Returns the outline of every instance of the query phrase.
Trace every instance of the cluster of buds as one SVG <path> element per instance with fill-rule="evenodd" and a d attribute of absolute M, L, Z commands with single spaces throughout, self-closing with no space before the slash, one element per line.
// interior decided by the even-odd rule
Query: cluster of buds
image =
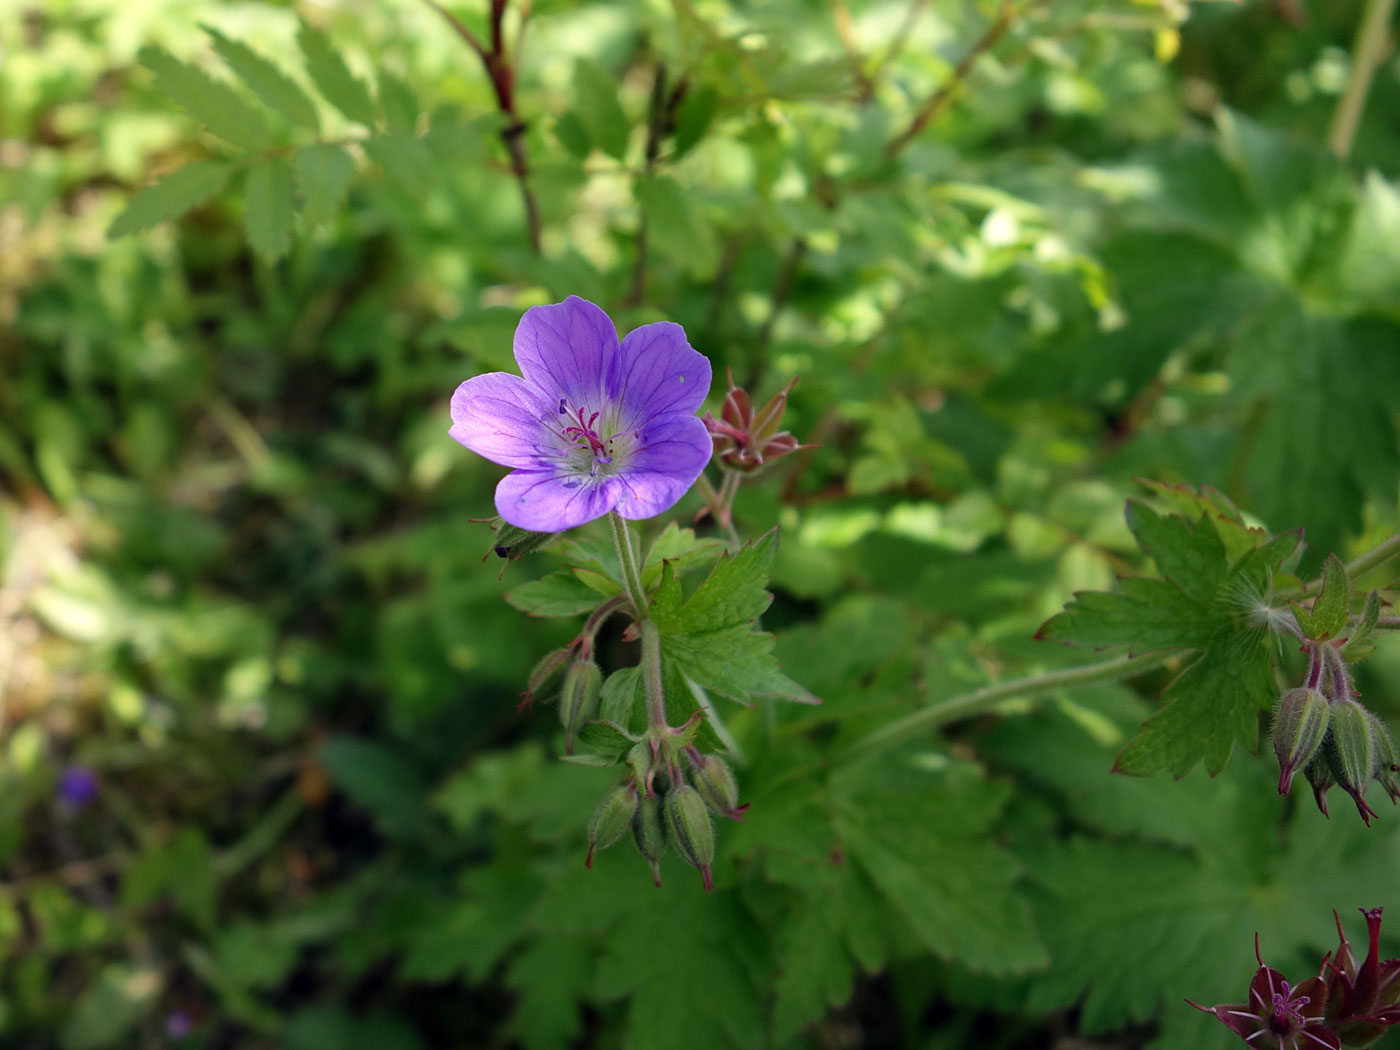
<path fill-rule="evenodd" d="M 704 422 L 713 440 L 715 457 L 728 469 L 745 473 L 755 471 L 767 464 L 802 448 L 814 447 L 800 444 L 792 434 L 778 429 L 790 392 L 798 380 L 792 379 L 785 388 L 756 411 L 749 393 L 735 385 L 731 371 L 726 373 L 729 385 L 718 420 L 706 412 Z"/>
<path fill-rule="evenodd" d="M 1278 701 L 1273 730 L 1273 746 L 1280 765 L 1279 794 L 1288 795 L 1295 774 L 1301 769 L 1312 787 L 1319 810 L 1328 815 L 1326 792 L 1335 784 L 1352 797 L 1363 820 L 1368 824 L 1376 814 L 1364 797 L 1370 781 L 1378 782 L 1394 802 L 1400 801 L 1400 761 L 1390 732 L 1376 715 L 1358 701 L 1345 659 L 1333 645 L 1308 643 L 1312 651 L 1307 684 L 1287 692 Z"/>
<path fill-rule="evenodd" d="M 630 830 L 636 847 L 651 868 L 655 886 L 660 887 L 659 859 L 672 847 L 688 863 L 700 871 L 706 891 L 713 890 L 712 866 L 716 848 L 712 814 L 742 821 L 747 805 L 739 806 L 737 783 L 729 766 L 719 756 L 702 754 L 688 742 L 677 749 L 682 757 L 661 757 L 667 748 L 644 741 L 638 744 L 630 764 L 638 771 L 607 792 L 595 811 L 589 825 L 589 848 L 585 863 L 590 869 L 595 852 L 618 843 Z"/>
<path fill-rule="evenodd" d="M 1366 958 L 1358 963 L 1335 913 L 1340 946 L 1323 958 L 1319 973 L 1294 986 L 1278 971 L 1262 964 L 1256 934 L 1255 953 L 1259 966 L 1250 984 L 1247 1002 L 1206 1007 L 1187 999 L 1187 1003 L 1216 1017 L 1251 1046 L 1273 1050 L 1337 1050 L 1368 1045 L 1400 1020 L 1400 959 L 1379 960 L 1379 937 L 1382 909 L 1361 909 L 1368 927 L 1369 949 Z"/>
<path fill-rule="evenodd" d="M 1344 569 L 1334 557 L 1326 566 L 1324 587 L 1312 610 L 1294 609 L 1309 664 L 1305 685 L 1285 692 L 1277 704 L 1272 735 L 1274 749 L 1280 765 L 1279 794 L 1288 795 L 1296 772 L 1302 770 L 1313 789 L 1317 806 L 1327 816 L 1326 792 L 1336 784 L 1352 797 L 1363 820 L 1368 824 L 1377 815 L 1364 798 L 1369 783 L 1378 781 L 1394 803 L 1400 800 L 1400 758 L 1389 730 L 1374 713 L 1359 702 L 1348 663 L 1370 652 L 1369 638 L 1378 622 L 1379 598 L 1374 590 L 1367 598 L 1362 614 L 1346 638 L 1337 635 L 1352 622 L 1347 614 L 1349 592 Z"/>

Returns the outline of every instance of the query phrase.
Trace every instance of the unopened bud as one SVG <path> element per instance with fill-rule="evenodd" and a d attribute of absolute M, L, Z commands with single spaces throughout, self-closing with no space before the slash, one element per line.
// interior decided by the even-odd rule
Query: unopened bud
<path fill-rule="evenodd" d="M 691 782 L 705 803 L 713 812 L 738 820 L 742 820 L 742 813 L 748 806 L 738 806 L 738 787 L 733 772 L 725 761 L 718 756 L 702 754 L 692 747 L 687 747 L 686 752 L 692 771 Z"/>
<path fill-rule="evenodd" d="M 566 669 L 574 658 L 575 654 L 571 649 L 565 648 L 552 651 L 540 659 L 535 665 L 528 678 L 521 706 L 526 706 L 538 700 L 552 700 Z"/>
<path fill-rule="evenodd" d="M 495 519 L 498 524 L 492 525 L 497 530 L 491 547 L 498 557 L 516 560 L 527 554 L 542 550 L 557 540 L 561 533 L 536 532 L 520 528 L 506 523 L 501 519 Z"/>
<path fill-rule="evenodd" d="M 1400 800 L 1400 783 L 1397 779 L 1397 773 L 1400 773 L 1400 754 L 1388 729 L 1381 720 L 1368 710 L 1367 713 L 1371 720 L 1374 734 L 1376 753 L 1376 770 L 1374 776 L 1394 803 Z"/>
<path fill-rule="evenodd" d="M 1369 712 L 1354 700 L 1340 700 L 1332 704 L 1329 735 L 1323 751 L 1331 775 L 1342 789 L 1352 796 L 1364 821 L 1369 825 L 1370 819 L 1377 815 L 1364 800 L 1365 787 L 1376 771 L 1376 736 Z"/>
<path fill-rule="evenodd" d="M 697 790 L 683 783 L 674 787 L 666 796 L 665 807 L 667 829 L 676 846 L 678 853 L 690 864 L 701 871 L 706 891 L 714 889 L 711 871 L 715 850 L 713 826 L 705 802 Z"/>
<path fill-rule="evenodd" d="M 651 866 L 655 885 L 660 888 L 659 861 L 667 849 L 667 836 L 662 814 L 662 802 L 659 797 L 643 793 L 633 817 L 632 826 L 635 842 L 639 851 Z"/>
<path fill-rule="evenodd" d="M 602 671 L 593 660 L 576 660 L 569 667 L 565 675 L 560 697 L 560 719 L 566 733 L 566 752 L 573 755 L 574 737 L 584 724 L 593 719 L 597 712 L 602 682 Z"/>
<path fill-rule="evenodd" d="M 735 386 L 731 373 L 728 378 L 730 388 L 722 405 L 720 418 L 716 419 L 707 413 L 703 420 L 712 437 L 715 454 L 726 467 L 743 472 L 753 471 L 772 461 L 804 447 L 788 432 L 778 430 L 787 402 L 787 396 L 796 382 L 795 378 L 761 408 L 756 410 L 747 392 Z"/>
<path fill-rule="evenodd" d="M 1324 742 L 1324 748 L 1305 769 L 1305 774 L 1314 793 L 1315 801 L 1321 813 L 1326 817 L 1330 817 L 1326 799 L 1326 793 L 1335 783 L 1331 775 L 1328 762 L 1324 756 L 1328 746 Z"/>
<path fill-rule="evenodd" d="M 596 850 L 609 848 L 621 839 L 631 826 L 639 805 L 639 794 L 634 782 L 629 780 L 610 790 L 603 798 L 591 818 L 589 828 L 589 848 L 585 863 L 586 867 L 590 868 Z"/>
<path fill-rule="evenodd" d="M 1273 731 L 1273 746 L 1280 765 L 1279 794 L 1288 795 L 1295 772 L 1309 764 L 1323 745 L 1329 724 L 1329 702 L 1319 690 L 1299 687 L 1289 691 L 1280 698 L 1275 716 Z"/>

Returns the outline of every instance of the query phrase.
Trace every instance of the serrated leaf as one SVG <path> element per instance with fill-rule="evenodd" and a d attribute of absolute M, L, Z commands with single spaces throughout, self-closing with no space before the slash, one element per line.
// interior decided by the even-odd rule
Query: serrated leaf
<path fill-rule="evenodd" d="M 176 218 L 214 196 L 226 185 L 234 170 L 231 165 L 213 161 L 195 161 L 162 178 L 133 197 L 111 223 L 107 232 L 108 237 L 119 237 L 138 232 Z"/>
<path fill-rule="evenodd" d="M 412 86 L 390 71 L 381 69 L 379 73 L 379 97 L 386 124 L 390 132 L 412 136 L 415 132 L 421 109 L 417 95 Z"/>
<path fill-rule="evenodd" d="M 623 753 L 630 750 L 636 742 L 623 727 L 613 722 L 600 720 L 586 724 L 580 731 L 577 738 L 580 746 L 596 754 L 615 759 Z"/>
<path fill-rule="evenodd" d="M 338 735 L 327 741 L 321 750 L 321 759 L 331 780 L 351 801 L 374 817 L 376 822 L 385 833 L 396 836 L 412 836 L 422 828 L 425 812 L 424 799 L 426 787 L 416 767 L 398 752 L 371 741 Z"/>
<path fill-rule="evenodd" d="M 405 191 L 416 195 L 421 193 L 432 177 L 433 167 L 431 154 L 422 139 L 407 135 L 383 135 L 365 142 L 365 151 L 377 163 L 392 182 Z"/>
<path fill-rule="evenodd" d="M 226 84 L 211 77 L 203 71 L 176 58 L 162 48 L 149 46 L 140 51 L 139 60 L 155 75 L 157 89 L 217 135 L 232 144 L 251 151 L 259 151 L 269 148 L 273 138 L 261 113 Z"/>
<path fill-rule="evenodd" d="M 1375 643 L 1370 640 L 1378 621 L 1380 609 L 1379 593 L 1372 589 L 1365 600 L 1359 622 L 1341 651 L 1342 659 L 1352 663 L 1358 662 L 1375 649 Z"/>
<path fill-rule="evenodd" d="M 632 715 L 637 705 L 640 684 L 639 669 L 635 666 L 618 669 L 605 678 L 600 694 L 600 703 L 599 714 L 602 719 L 627 728 L 632 727 Z"/>
<path fill-rule="evenodd" d="M 280 158 L 270 158 L 253 164 L 247 175 L 245 224 L 249 241 L 255 252 L 266 262 L 274 262 L 286 253 L 290 246 L 295 202 L 293 173 L 286 161 Z"/>
<path fill-rule="evenodd" d="M 802 910 L 782 927 L 779 948 L 780 971 L 775 986 L 776 998 L 773 1025 L 775 1041 L 780 1044 L 791 1038 L 806 1024 L 821 1017 L 828 1008 L 841 1005 L 851 994 L 855 968 L 846 950 L 843 936 L 829 911 L 821 906 L 821 900 L 804 900 Z"/>
<path fill-rule="evenodd" d="M 319 225 L 330 221 L 338 214 L 354 175 L 354 163 L 347 151 L 340 147 L 319 144 L 303 148 L 296 153 L 296 177 L 303 204 L 303 211 L 307 224 Z"/>
<path fill-rule="evenodd" d="M 612 931 L 595 973 L 595 994 L 605 1000 L 630 995 L 623 1050 L 747 1050 L 760 1044 L 764 1032 L 752 969 L 763 948 L 751 916 L 734 892 L 722 890 L 712 893 L 648 893 L 634 896 L 620 923 Z M 684 945 L 684 950 L 669 952 L 665 966 L 638 965 L 638 960 L 649 958 L 659 944 Z"/>
<path fill-rule="evenodd" d="M 299 30 L 297 39 L 306 63 L 307 71 L 319 90 L 331 104 L 349 119 L 372 128 L 378 121 L 378 111 L 368 86 L 353 74 L 327 35 L 303 22 Z"/>
<path fill-rule="evenodd" d="M 202 29 L 211 38 L 214 48 L 246 85 L 260 97 L 264 103 L 294 123 L 308 128 L 314 132 L 319 130 L 319 121 L 315 104 L 302 88 L 274 63 L 241 42 L 230 39 L 211 26 L 203 25 Z"/>
<path fill-rule="evenodd" d="M 935 954 L 976 972 L 1021 973 L 1044 965 L 1049 959 L 1033 928 L 1029 905 L 1014 889 L 1020 871 L 1017 859 L 994 844 L 986 833 L 1008 797 L 1009 789 L 988 782 L 968 766 L 950 766 L 938 771 L 917 765 L 907 757 L 860 762 L 835 773 L 830 788 L 837 832 L 849 854 L 917 937 Z"/>
<path fill-rule="evenodd" d="M 1223 769 L 1236 742 L 1250 751 L 1256 750 L 1258 731 L 1257 711 L 1271 704 L 1276 694 L 1270 655 L 1261 638 L 1234 634 L 1231 644 L 1213 646 L 1178 676 L 1162 695 L 1163 707 L 1143 724 L 1142 731 L 1119 755 L 1114 767 L 1117 772 L 1147 776 L 1169 773 L 1181 778 L 1201 760 L 1213 776 Z"/>
<path fill-rule="evenodd" d="M 671 598 L 657 602 L 652 614 L 662 632 L 702 632 L 749 622 L 763 613 L 773 599 L 766 589 L 767 576 L 777 549 L 777 530 L 771 530 L 757 540 L 747 544 L 734 554 L 723 557 L 705 580 L 682 606 L 675 607 Z"/>
<path fill-rule="evenodd" d="M 1177 584 L 1183 591 L 1201 601 L 1209 602 L 1223 580 L 1226 564 L 1225 549 L 1218 533 L 1207 516 L 1203 515 L 1194 525 L 1178 515 L 1159 515 L 1140 500 L 1128 500 L 1126 519 L 1141 548 L 1153 558 L 1161 575 Z"/>
<path fill-rule="evenodd" d="M 504 595 L 506 602 L 516 609 L 536 617 L 561 617 L 581 615 L 590 612 L 600 604 L 600 597 L 596 591 L 583 582 L 573 572 L 554 572 L 534 581 L 523 584 L 508 591 Z"/>
<path fill-rule="evenodd" d="M 587 998 L 594 979 L 596 951 L 591 938 L 558 933 L 536 941 L 514 956 L 506 972 L 505 984 L 516 991 L 517 1001 L 506 1030 L 507 1034 L 520 1040 L 528 1050 L 569 1050 L 581 1025 L 580 1007 Z"/>
<path fill-rule="evenodd" d="M 1323 586 L 1313 605 L 1310 618 L 1312 629 L 1307 636 L 1315 640 L 1326 640 L 1337 636 L 1346 628 L 1350 599 L 1350 588 L 1344 563 L 1334 554 L 1330 554 L 1323 566 Z"/>
<path fill-rule="evenodd" d="M 815 704 L 821 701 L 799 684 L 782 674 L 772 653 L 774 636 L 740 625 L 718 631 L 663 635 L 662 644 L 663 657 L 674 664 L 686 676 L 710 692 L 748 706 L 753 695 L 770 695 L 801 703 Z"/>
<path fill-rule="evenodd" d="M 1063 611 L 1044 623 L 1037 635 L 1039 639 L 1092 647 L 1097 649 L 1125 645 L 1135 654 L 1165 649 L 1194 648 L 1209 644 L 1222 625 L 1220 617 L 1209 613 L 1173 583 L 1146 577 L 1128 577 L 1120 580 L 1118 592 L 1079 592 Z"/>

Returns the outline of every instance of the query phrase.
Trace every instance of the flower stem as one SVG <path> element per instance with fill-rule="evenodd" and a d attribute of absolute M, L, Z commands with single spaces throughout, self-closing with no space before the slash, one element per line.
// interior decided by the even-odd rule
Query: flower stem
<path fill-rule="evenodd" d="M 649 613 L 649 605 L 642 583 L 638 563 L 627 524 L 614 512 L 608 514 L 622 573 L 624 586 L 632 605 L 633 618 L 641 640 L 640 670 L 646 699 L 647 726 L 651 733 L 658 734 L 668 727 L 662 671 L 660 633 Z"/>
<path fill-rule="evenodd" d="M 1350 74 L 1343 94 L 1334 113 L 1327 137 L 1328 147 L 1340 158 L 1345 159 L 1350 152 L 1375 72 L 1385 57 L 1387 31 L 1395 5 L 1395 0 L 1369 0 L 1352 50 Z"/>
<path fill-rule="evenodd" d="M 639 567 L 627 524 L 614 512 L 609 512 L 608 516 L 623 578 L 622 582 L 627 595 L 633 606 L 634 618 L 639 626 L 649 618 L 649 605 L 642 583 Z"/>
<path fill-rule="evenodd" d="M 654 622 L 649 619 L 639 622 L 642 649 L 640 667 L 647 705 L 647 718 L 648 728 L 653 731 L 665 729 L 668 725 L 662 676 L 660 634 Z"/>
<path fill-rule="evenodd" d="M 1021 677 L 981 688 L 926 707 L 875 730 L 856 743 L 852 751 L 857 754 L 881 750 L 905 739 L 911 734 L 979 714 L 1008 699 L 1038 696 L 1068 687 L 1131 677 L 1160 665 L 1168 660 L 1172 652 L 1159 652 L 1136 656 L 1120 656 L 1096 663 Z"/>
<path fill-rule="evenodd" d="M 1355 558 L 1345 566 L 1349 577 L 1357 576 L 1381 564 L 1400 553 L 1400 531 L 1386 540 Z M 1313 590 L 1311 584 L 1308 590 Z"/>

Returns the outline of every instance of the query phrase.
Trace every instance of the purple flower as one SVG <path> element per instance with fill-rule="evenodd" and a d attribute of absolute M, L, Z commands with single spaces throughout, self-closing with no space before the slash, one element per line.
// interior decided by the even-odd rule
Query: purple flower
<path fill-rule="evenodd" d="M 60 775 L 57 786 L 57 796 L 61 803 L 71 809 L 76 810 L 82 809 L 97 797 L 101 785 L 96 774 L 85 766 L 74 764 L 66 767 Z"/>
<path fill-rule="evenodd" d="M 664 321 L 636 328 L 619 343 L 613 323 L 600 307 L 573 295 L 562 303 L 532 307 L 524 313 L 514 337 L 514 353 L 524 378 L 498 371 L 464 381 L 452 396 L 450 436 L 469 449 L 512 470 L 496 488 L 495 501 L 498 514 L 511 525 L 538 532 L 561 532 L 616 510 L 623 519 L 642 520 L 666 511 L 685 494 L 709 461 L 713 444 L 704 423 L 694 415 L 708 394 L 711 377 L 709 360 L 691 348 L 680 325 Z"/>

